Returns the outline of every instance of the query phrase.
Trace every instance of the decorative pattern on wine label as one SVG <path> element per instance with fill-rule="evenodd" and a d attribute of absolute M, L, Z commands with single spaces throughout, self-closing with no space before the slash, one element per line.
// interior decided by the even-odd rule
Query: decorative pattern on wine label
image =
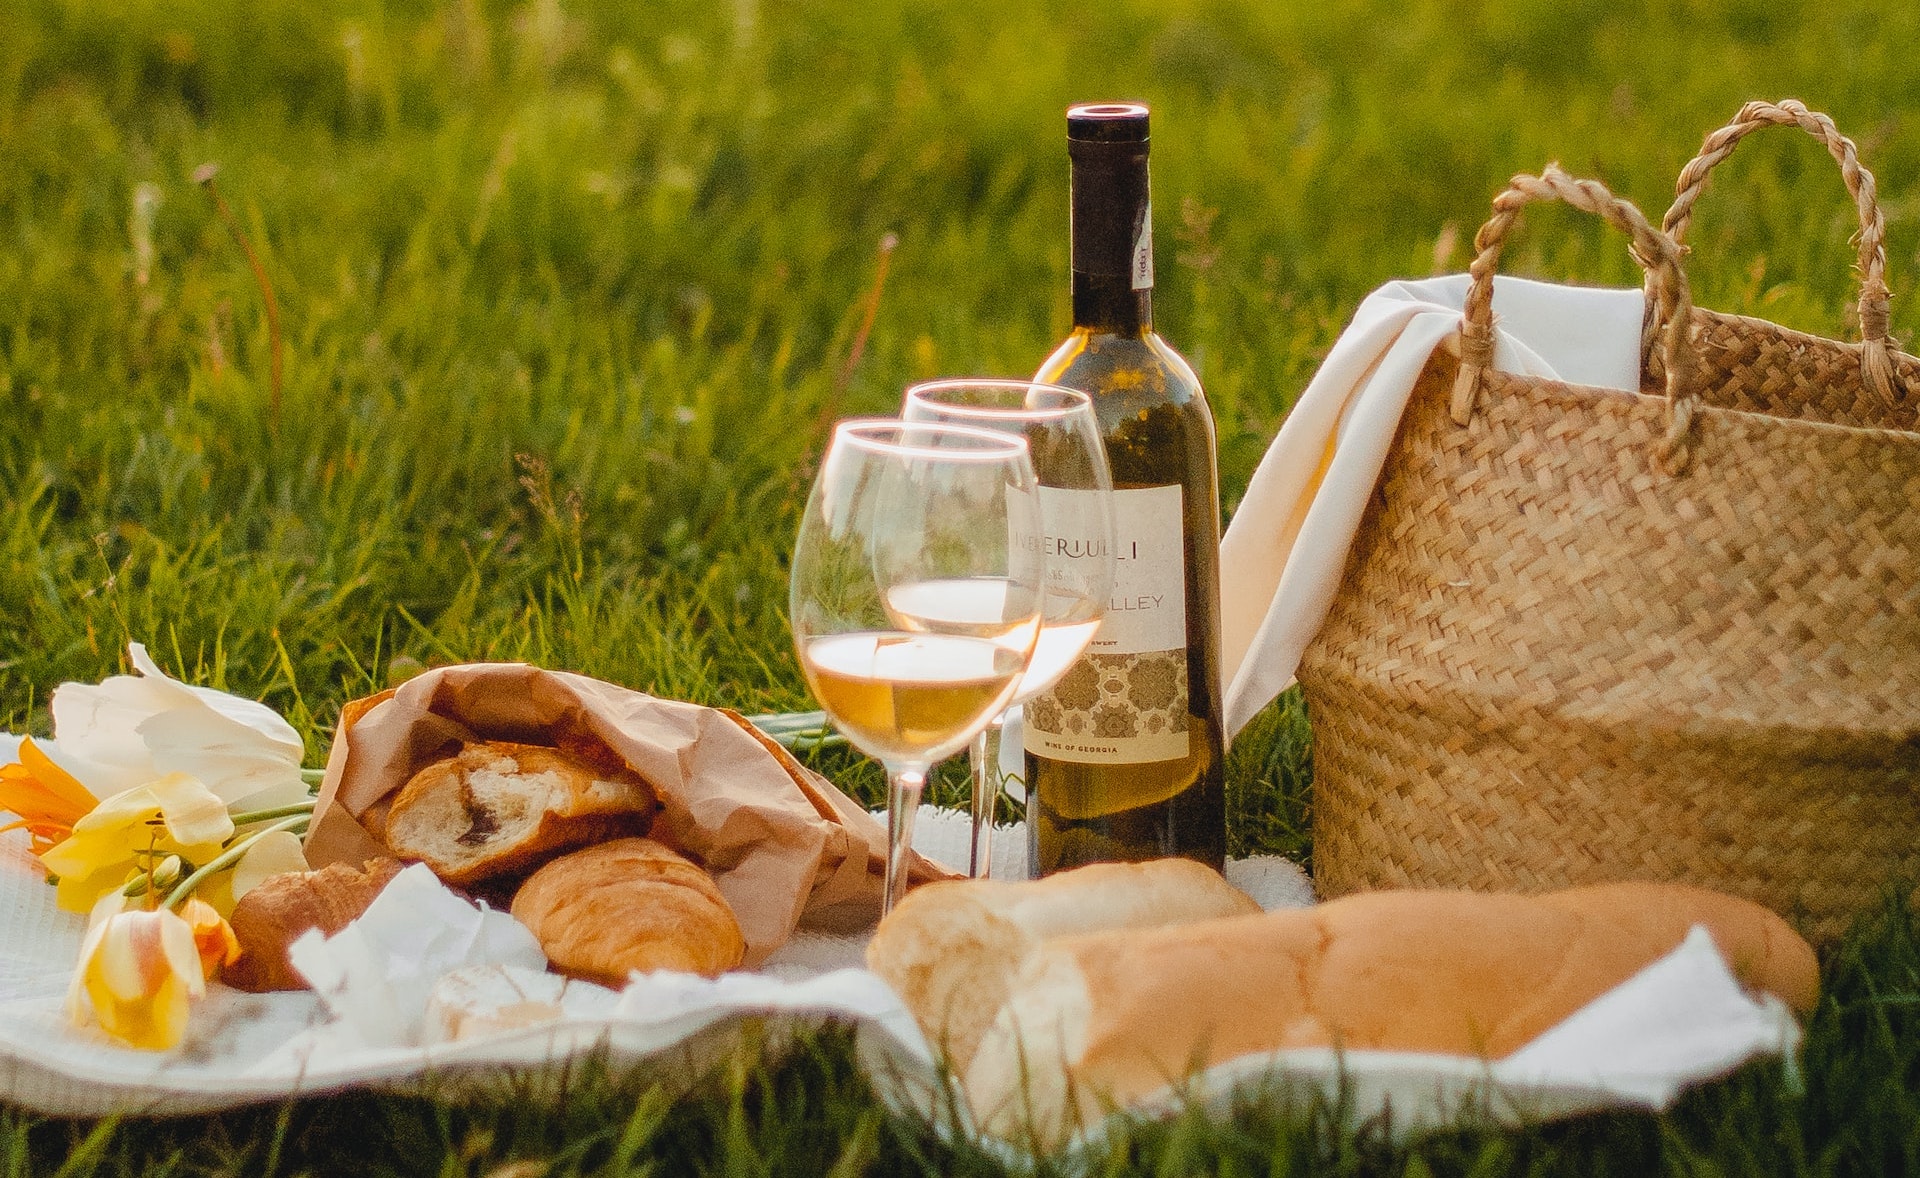
<path fill-rule="evenodd" d="M 1189 725 L 1187 662 L 1184 649 L 1120 654 L 1090 654 L 1083 657 L 1054 687 L 1024 704 L 1025 745 L 1030 752 L 1059 760 L 1091 764 L 1133 763 L 1176 759 L 1189 754 Z"/>

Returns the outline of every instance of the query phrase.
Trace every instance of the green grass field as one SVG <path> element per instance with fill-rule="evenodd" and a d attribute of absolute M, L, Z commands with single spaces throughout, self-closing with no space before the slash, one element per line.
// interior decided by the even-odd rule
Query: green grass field
<path fill-rule="evenodd" d="M 1159 3 L 622 3 L 582 0 L 16 0 L 0 9 L 0 729 L 43 731 L 52 687 L 115 672 L 131 637 L 184 677 L 263 698 L 291 716 L 319 765 L 340 704 L 437 662 L 518 658 L 748 712 L 809 707 L 784 629 L 785 559 L 825 423 L 842 414 L 888 412 L 916 376 L 1029 372 L 1067 326 L 1065 104 L 1126 95 L 1154 103 L 1161 329 L 1196 362 L 1220 423 L 1222 494 L 1230 512 L 1277 423 L 1360 298 L 1386 278 L 1465 268 L 1472 234 L 1506 176 L 1557 160 L 1659 213 L 1699 140 L 1750 98 L 1799 97 L 1837 117 L 1881 180 L 1896 334 L 1911 334 L 1920 257 L 1920 10 L 1908 5 L 1727 3 L 1164 0 Z M 142 1174 L 1003 1173 L 1001 1165 L 883 1112 L 852 1073 L 846 1042 L 827 1034 L 778 1064 L 745 1057 L 678 1102 L 588 1067 L 559 1095 L 450 1100 L 356 1096 L 184 1121 L 69 1123 L 0 1108 L 0 1174 Z M 1799 1067 L 1758 1066 L 1658 1117 L 1600 1117 L 1513 1134 L 1453 1134 L 1406 1148 L 1335 1130 L 1329 1110 L 1257 1104 L 1225 1126 L 1191 1118 L 1119 1136 L 1092 1173 L 1920 1173 L 1920 950 L 1906 906 L 1895 901 L 1827 961 L 1829 990 Z M 1851 332 L 1853 214 L 1830 160 L 1806 137 L 1780 130 L 1744 146 L 1711 187 L 1689 239 L 1697 300 L 1831 335 Z M 1304 731 L 1295 705 L 1264 717 L 1234 750 L 1234 847 L 1307 854 Z M 1560 210 L 1529 212 L 1510 267 L 1548 277 L 1631 284 L 1637 277 L 1619 239 Z M 845 755 L 822 766 L 871 799 L 877 774 Z M 239 237 L 256 253 L 278 310 L 276 326 Z"/>

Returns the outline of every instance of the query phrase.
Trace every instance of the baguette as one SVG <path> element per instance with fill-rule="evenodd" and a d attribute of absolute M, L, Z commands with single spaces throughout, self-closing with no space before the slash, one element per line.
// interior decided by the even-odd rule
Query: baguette
<path fill-rule="evenodd" d="M 624 838 L 559 856 L 534 873 L 514 896 L 510 912 L 535 934 L 553 967 L 562 973 L 616 987 L 623 986 L 631 973 L 666 969 L 715 976 L 739 965 L 744 955 L 744 939 L 732 910 L 705 870 L 662 844 L 645 838 Z"/>
<path fill-rule="evenodd" d="M 1705 926 L 1741 984 L 1777 995 L 1797 1011 L 1810 1011 L 1818 995 L 1817 963 L 1809 946 L 1772 912 L 1742 899 L 1679 885 L 1619 883 L 1536 896 L 1406 891 L 1360 893 L 1318 906 L 1181 926 L 1060 938 L 1030 958 L 963 1075 L 971 1104 L 988 1131 L 1008 1135 L 1026 1126 L 1049 1139 L 1097 1123 L 1107 1110 L 1144 1097 L 1193 1070 L 1247 1054 L 1310 1047 L 1442 1053 L 1492 1059 L 1504 1057 L 1679 945 L 1692 925 Z"/>
<path fill-rule="evenodd" d="M 530 871 L 560 851 L 623 835 L 644 832 L 657 805 L 651 789 L 631 774 L 594 765 L 554 748 L 495 741 L 467 743 L 456 756 L 423 767 L 401 788 L 384 817 L 383 839 L 396 856 L 423 862 L 448 883 L 463 886 Z"/>
<path fill-rule="evenodd" d="M 361 871 L 339 863 L 308 872 L 292 872 L 268 877 L 236 902 L 229 922 L 242 951 L 240 958 L 222 970 L 221 981 L 251 993 L 307 989 L 306 981 L 291 967 L 286 950 L 304 932 L 317 928 L 330 937 L 362 914 L 402 867 L 396 860 L 384 858 L 367 862 Z"/>
<path fill-rule="evenodd" d="M 931 883 L 913 890 L 879 927 L 866 952 L 868 965 L 901 995 L 931 1041 L 943 1046 L 956 1071 L 963 1072 L 979 1041 L 1000 1008 L 1019 969 L 1047 938 L 1068 934 L 1169 925 L 1260 911 L 1257 904 L 1211 869 L 1189 860 L 1175 858 L 1143 863 L 1096 864 L 1029 883 L 976 880 Z"/>

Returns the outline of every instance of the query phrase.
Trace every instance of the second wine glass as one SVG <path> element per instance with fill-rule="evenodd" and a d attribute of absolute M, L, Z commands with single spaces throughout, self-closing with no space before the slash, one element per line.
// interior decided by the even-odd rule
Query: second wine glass
<path fill-rule="evenodd" d="M 1045 591 L 1041 605 L 1041 629 L 1031 661 L 1009 706 L 1021 703 L 1058 682 L 1091 641 L 1108 607 L 1114 576 L 1114 531 L 1111 477 L 1100 428 L 1086 393 L 1028 380 L 967 378 L 925 382 L 907 388 L 902 410 L 903 420 L 985 428 L 1025 438 L 1039 484 L 1040 530 L 1035 538 L 1043 561 Z M 911 599 L 894 596 L 895 616 L 907 628 L 933 623 L 950 625 L 971 616 L 991 617 L 1000 610 L 990 585 L 973 579 L 916 586 Z M 1001 788 L 999 756 L 1000 714 L 973 739 L 972 841 L 968 874 L 979 878 L 991 873 L 992 816 Z"/>

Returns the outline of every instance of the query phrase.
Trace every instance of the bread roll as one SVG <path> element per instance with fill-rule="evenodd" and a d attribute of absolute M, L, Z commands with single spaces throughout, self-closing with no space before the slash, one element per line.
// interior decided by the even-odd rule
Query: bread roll
<path fill-rule="evenodd" d="M 396 860 L 382 858 L 365 863 L 363 871 L 339 863 L 314 871 L 287 873 L 268 877 L 237 900 L 229 923 L 242 950 L 239 960 L 223 969 L 220 979 L 233 987 L 253 992 L 306 989 L 306 982 L 288 963 L 287 949 L 302 933 L 317 928 L 330 937 L 363 914 L 401 867 Z"/>
<path fill-rule="evenodd" d="M 1258 905 L 1209 868 L 1183 858 L 1141 863 L 1097 864 L 1029 883 L 977 880 L 931 883 L 912 891 L 879 927 L 867 950 L 867 965 L 899 992 L 931 1041 L 944 1047 L 956 1070 L 963 1072 L 980 1038 L 997 1013 L 1019 968 L 1045 939 L 1059 935 L 1175 924 L 1259 911 Z"/>
<path fill-rule="evenodd" d="M 385 818 L 384 840 L 397 856 L 426 863 L 443 880 L 460 886 L 528 871 L 562 850 L 645 830 L 657 803 L 651 790 L 635 776 L 600 769 L 555 748 L 489 741 L 467 744 L 456 756 L 425 767 L 397 793 Z"/>
<path fill-rule="evenodd" d="M 1739 981 L 1808 1012 L 1817 999 L 1818 973 L 1812 949 L 1778 917 L 1755 903 L 1680 885 L 1620 883 L 1537 896 L 1409 891 L 1361 892 L 1323 905 L 1174 927 L 1060 938 L 1032 956 L 963 1075 L 971 1104 L 989 1131 L 1008 1134 L 1029 1126 L 1048 1139 L 1099 1121 L 1108 1108 L 1144 1097 L 1190 1071 L 1246 1054 L 1309 1046 L 1428 1052 L 1496 1059 L 1504 1057 L 1679 945 L 1692 925 L 1705 925 Z"/>
<path fill-rule="evenodd" d="M 517 891 L 510 912 L 534 933 L 555 970 L 620 988 L 631 973 L 667 969 L 715 976 L 741 963 L 745 945 L 732 910 L 704 870 L 662 844 L 645 838 L 624 838 L 563 855 L 535 872 Z"/>

